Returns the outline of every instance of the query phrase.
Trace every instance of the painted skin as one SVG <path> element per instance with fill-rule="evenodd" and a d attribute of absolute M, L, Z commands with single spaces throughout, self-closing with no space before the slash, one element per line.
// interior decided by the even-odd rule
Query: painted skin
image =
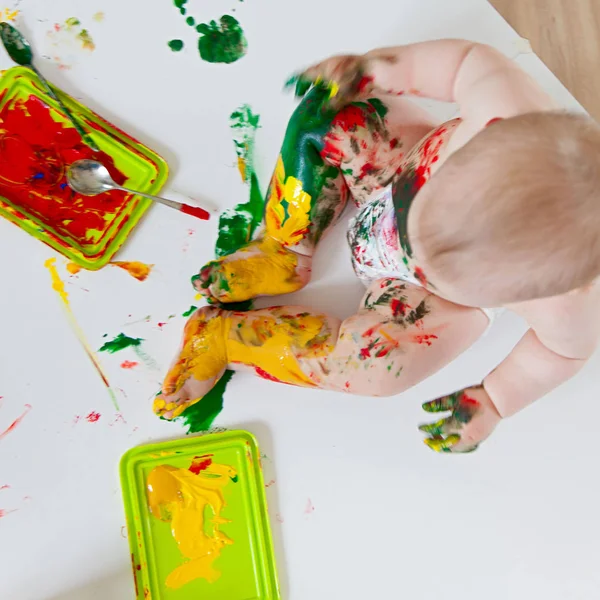
<path fill-rule="evenodd" d="M 319 239 L 344 208 L 346 186 L 359 205 L 371 202 L 396 175 L 394 201 L 398 209 L 398 190 L 409 190 L 405 206 L 415 212 L 420 211 L 419 191 L 448 158 L 491 122 L 529 112 L 553 110 L 556 106 L 517 66 L 491 48 L 459 40 L 444 40 L 374 51 L 362 57 L 334 57 L 306 71 L 305 80 L 334 81 L 338 92 L 329 108 L 342 109 L 332 117 L 327 110 L 314 113 L 319 87 L 306 97 L 290 123 L 282 151 L 283 172 L 277 168 L 270 188 L 265 233 L 250 246 L 256 248 L 271 236 L 279 247 L 309 260 Z M 203 396 L 225 367 L 254 369 L 260 375 L 290 383 L 298 367 L 312 386 L 369 395 L 389 395 L 399 393 L 441 368 L 471 345 L 484 331 L 488 321 L 482 310 L 454 304 L 450 293 L 438 298 L 408 244 L 407 214 L 398 219 L 398 232 L 403 258 L 421 286 L 392 279 L 374 280 L 356 315 L 341 323 L 332 317 L 312 315 L 306 308 L 282 307 L 237 315 L 216 309 L 201 309 L 189 321 L 214 322 L 212 338 L 204 337 L 194 350 L 192 326 L 181 357 L 170 372 L 154 410 L 169 419 Z M 436 451 L 469 452 L 490 435 L 501 418 L 514 414 L 575 374 L 595 349 L 600 335 L 600 321 L 594 308 L 600 297 L 598 285 L 563 296 L 510 305 L 528 320 L 531 328 L 505 361 L 484 379 L 483 387 L 468 388 L 423 406 L 428 412 L 451 411 L 450 417 L 424 427 L 427 445 Z M 231 359 L 228 338 L 233 327 L 246 328 L 272 311 L 319 319 L 327 325 L 328 337 L 318 356 L 306 357 L 299 332 L 289 328 L 277 351 L 257 370 L 250 357 L 256 357 L 256 348 L 247 345 Z M 425 113 L 419 111 L 402 95 L 417 95 L 460 104 L 462 120 L 436 128 Z M 223 260 L 203 270 L 195 283 L 213 302 L 229 295 L 237 270 L 226 272 Z M 235 283 L 239 298 L 275 293 L 273 280 L 244 272 L 245 286 Z M 216 342 L 222 350 L 208 379 L 193 369 Z M 336 185 L 325 203 L 324 187 L 313 186 L 315 172 L 327 171 Z M 277 212 L 291 197 L 296 216 L 308 217 L 285 229 L 289 211 Z M 307 281 L 291 263 L 281 286 L 294 280 L 298 290 Z M 312 217 L 325 205 L 334 216 L 321 228 Z M 412 323 L 407 322 L 407 309 L 414 310 L 424 303 L 426 310 Z M 285 378 L 272 375 L 284 367 Z M 227 257 L 234 263 L 243 254 Z M 287 180 L 293 193 L 286 197 Z M 260 280 L 269 280 L 268 291 Z M 269 218 L 270 210 L 280 218 Z M 268 256 L 260 266 L 267 268 Z M 440 137 L 432 149 L 431 140 Z M 311 165 L 307 173 L 300 167 Z M 297 132 L 308 131 L 304 138 Z"/>

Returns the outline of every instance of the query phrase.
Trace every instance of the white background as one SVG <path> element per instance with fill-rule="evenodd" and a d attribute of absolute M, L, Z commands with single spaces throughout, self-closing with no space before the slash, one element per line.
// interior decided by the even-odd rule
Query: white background
<path fill-rule="evenodd" d="M 288 387 L 237 374 L 227 390 L 224 410 L 214 425 L 247 429 L 256 434 L 265 454 L 265 480 L 277 481 L 267 489 L 283 598 L 295 600 L 365 599 L 590 599 L 600 597 L 598 443 L 600 364 L 597 355 L 577 378 L 502 426 L 478 452 L 467 456 L 435 455 L 422 444 L 417 425 L 427 419 L 419 403 L 480 380 L 510 349 L 524 329 L 518 318 L 505 314 L 486 338 L 441 373 L 401 396 L 380 400 Z M 60 275 L 67 279 L 73 310 L 94 349 L 121 331 L 145 339 L 143 348 L 158 363 L 158 371 L 142 366 L 127 372 L 119 367 L 123 360 L 137 360 L 134 354 L 99 355 L 118 397 L 124 422 L 117 420 L 109 397 L 69 327 L 42 263 L 55 253 L 8 222 L 0 221 L 0 432 L 30 404 L 32 408 L 19 426 L 0 441 L 0 487 L 0 510 L 18 509 L 0 519 L 0 597 L 4 600 L 76 600 L 133 598 L 133 588 L 117 470 L 120 455 L 135 444 L 183 436 L 182 426 L 160 421 L 151 412 L 151 399 L 177 347 L 184 321 L 179 315 L 195 301 L 188 277 L 213 256 L 216 221 L 206 224 L 157 205 L 139 225 L 117 258 L 157 264 L 150 278 L 142 284 L 114 267 L 69 278 L 58 256 Z M 198 58 L 195 34 L 168 0 L 105 0 L 99 3 L 70 0 L 22 0 L 19 26 L 32 39 L 41 70 L 58 85 L 163 155 L 171 166 L 170 188 L 228 208 L 248 197 L 237 173 L 228 115 L 244 102 L 262 116 L 257 142 L 258 172 L 265 187 L 295 100 L 282 93 L 282 84 L 293 70 L 330 54 L 439 37 L 463 37 L 490 43 L 513 58 L 566 106 L 579 106 L 503 20 L 482 0 L 294 0 L 189 0 L 189 12 L 202 22 L 235 9 L 249 41 L 248 55 L 233 65 L 211 65 Z M 346 316 L 355 310 L 363 290 L 352 275 L 342 222 L 322 246 L 310 288 L 294 295 L 293 301 Z M 42 55 L 53 51 L 48 33 L 54 23 L 78 16 L 96 41 L 95 53 L 71 50 L 73 69 L 63 70 Z M 185 52 L 173 54 L 165 44 L 174 37 L 186 40 Z M 439 118 L 451 117 L 455 108 L 430 103 Z M 103 415 L 95 424 L 80 419 L 92 410 Z M 92 21 L 93 13 L 105 11 L 104 23 Z M 0 68 L 11 65 L 2 51 Z M 304 513 L 310 498 L 314 512 Z"/>

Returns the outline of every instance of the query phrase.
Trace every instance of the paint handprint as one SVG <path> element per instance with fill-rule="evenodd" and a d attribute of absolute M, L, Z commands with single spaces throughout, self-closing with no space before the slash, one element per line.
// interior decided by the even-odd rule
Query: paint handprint
<path fill-rule="evenodd" d="M 481 442 L 485 440 L 493 431 L 501 419 L 495 406 L 483 386 L 474 386 L 434 400 L 424 403 L 423 408 L 426 412 L 433 413 L 452 411 L 450 416 L 439 420 L 433 423 L 421 425 L 419 429 L 430 436 L 423 441 L 436 452 L 467 453 L 476 450 Z"/>

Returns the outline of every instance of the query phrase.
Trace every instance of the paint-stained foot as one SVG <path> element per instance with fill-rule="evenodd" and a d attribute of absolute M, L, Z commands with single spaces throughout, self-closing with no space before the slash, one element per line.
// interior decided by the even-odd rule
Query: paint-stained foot
<path fill-rule="evenodd" d="M 312 258 L 297 254 L 271 238 L 255 240 L 238 251 L 207 264 L 201 269 L 200 273 L 191 279 L 195 289 L 207 298 L 210 303 L 216 301 L 225 303 L 240 302 L 259 296 L 271 296 L 291 293 L 304 287 L 310 279 Z"/>
<path fill-rule="evenodd" d="M 165 379 L 161 393 L 154 400 L 153 410 L 159 416 L 170 420 L 180 415 L 185 409 L 201 400 L 213 387 L 225 371 L 227 364 L 227 357 L 225 341 L 225 326 L 224 311 L 213 307 L 203 307 L 192 314 L 185 327 L 182 348 Z"/>

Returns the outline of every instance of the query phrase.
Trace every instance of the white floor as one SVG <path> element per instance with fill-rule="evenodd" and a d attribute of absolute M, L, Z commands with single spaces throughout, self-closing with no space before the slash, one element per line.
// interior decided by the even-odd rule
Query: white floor
<path fill-rule="evenodd" d="M 598 445 L 600 361 L 597 355 L 578 377 L 506 424 L 477 452 L 468 456 L 438 456 L 423 446 L 417 425 L 425 419 L 419 403 L 478 380 L 506 354 L 524 329 L 518 319 L 506 314 L 483 341 L 445 370 L 399 398 L 376 400 L 291 388 L 240 375 L 230 384 L 217 426 L 248 429 L 257 435 L 265 454 L 265 479 L 277 481 L 267 489 L 283 597 L 292 600 L 432 599 L 465 600 L 593 599 L 600 588 Z M 117 420 L 111 401 L 66 322 L 43 263 L 55 253 L 4 220 L 0 224 L 0 316 L 0 432 L 30 404 L 32 408 L 18 427 L 0 440 L 0 489 L 0 510 L 18 509 L 0 518 L 0 597 L 4 600 L 57 600 L 126 599 L 134 596 L 117 471 L 119 456 L 132 445 L 184 435 L 180 425 L 161 422 L 151 413 L 151 399 L 179 341 L 184 319 L 178 316 L 195 301 L 189 278 L 211 256 L 217 225 L 196 222 L 159 206 L 150 211 L 118 257 L 157 264 L 152 276 L 142 284 L 114 267 L 68 279 L 73 311 L 94 348 L 121 331 L 145 339 L 144 350 L 158 362 L 158 369 L 121 370 L 119 364 L 134 354 L 101 355 L 125 421 Z M 577 103 L 484 0 L 395 0 L 345 1 L 189 0 L 190 12 L 204 21 L 234 9 L 250 40 L 248 56 L 234 65 L 209 65 L 198 58 L 193 33 L 170 2 L 105 0 L 99 5 L 71 0 L 22 0 L 20 23 L 40 54 L 52 54 L 48 29 L 74 15 L 88 27 L 98 47 L 94 53 L 74 52 L 72 70 L 59 70 L 54 61 L 39 59 L 40 68 L 57 84 L 164 155 L 172 166 L 171 188 L 229 207 L 247 197 L 236 171 L 228 114 L 244 102 L 261 115 L 257 166 L 266 185 L 294 100 L 280 91 L 292 70 L 329 54 L 438 37 L 465 37 L 495 45 L 525 68 L 566 106 L 577 108 Z M 356 308 L 363 289 L 352 275 L 342 225 L 323 244 L 311 288 L 295 295 L 294 301 L 347 316 Z M 167 40 L 183 37 L 190 48 L 178 55 L 169 51 Z M 452 115 L 456 108 L 430 104 L 440 119 Z M 98 422 L 74 421 L 92 411 L 102 413 Z M 60 273 L 66 279 L 65 259 L 57 257 Z M 100 9 L 106 14 L 101 24 L 91 18 Z M 11 66 L 2 53 L 0 68 Z M 304 514 L 309 499 L 315 512 Z"/>

